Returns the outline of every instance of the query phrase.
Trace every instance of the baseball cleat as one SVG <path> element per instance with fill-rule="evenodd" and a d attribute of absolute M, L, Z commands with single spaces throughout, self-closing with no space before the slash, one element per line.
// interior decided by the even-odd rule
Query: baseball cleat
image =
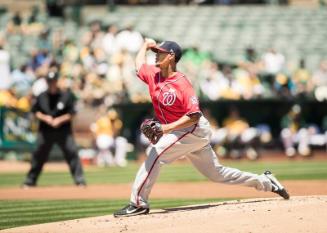
<path fill-rule="evenodd" d="M 149 213 L 149 208 L 139 207 L 135 206 L 131 204 L 130 204 L 123 208 L 124 209 L 119 210 L 112 215 L 115 217 L 127 217 L 139 215 L 144 215 Z"/>
<path fill-rule="evenodd" d="M 279 195 L 285 199 L 288 200 L 290 197 L 287 191 L 281 184 L 272 174 L 270 171 L 265 171 L 264 174 L 271 182 L 272 184 L 272 192 L 273 192 Z"/>
<path fill-rule="evenodd" d="M 36 187 L 36 184 L 34 183 L 24 182 L 26 183 L 23 183 L 20 187 L 23 189 L 28 189 Z"/>

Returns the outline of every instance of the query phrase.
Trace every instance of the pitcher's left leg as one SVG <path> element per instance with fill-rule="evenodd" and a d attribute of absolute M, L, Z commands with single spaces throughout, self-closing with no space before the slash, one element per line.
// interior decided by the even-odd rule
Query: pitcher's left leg
<path fill-rule="evenodd" d="M 156 145 L 150 145 L 146 152 L 148 156 L 146 160 L 142 165 L 139 170 L 137 174 L 133 185 L 131 197 L 131 203 L 138 206 L 148 207 L 148 197 L 155 182 L 159 174 L 161 165 L 170 163 L 183 156 L 187 155 L 193 151 L 203 147 L 205 140 L 193 140 L 197 137 L 188 132 L 174 132 L 163 136 Z"/>

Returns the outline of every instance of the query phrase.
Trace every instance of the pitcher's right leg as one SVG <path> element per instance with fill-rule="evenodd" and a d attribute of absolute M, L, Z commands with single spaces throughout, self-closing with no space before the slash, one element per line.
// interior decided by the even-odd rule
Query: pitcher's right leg
<path fill-rule="evenodd" d="M 208 177 L 211 181 L 218 182 L 228 184 L 238 184 L 250 187 L 254 187 L 258 190 L 267 191 L 273 191 L 273 187 L 274 185 L 271 181 L 265 174 L 259 175 L 247 172 L 244 172 L 234 168 L 226 167 L 220 164 L 216 155 L 209 144 L 207 146 L 198 151 L 191 153 L 188 157 L 191 161 L 194 166 L 204 175 Z"/>

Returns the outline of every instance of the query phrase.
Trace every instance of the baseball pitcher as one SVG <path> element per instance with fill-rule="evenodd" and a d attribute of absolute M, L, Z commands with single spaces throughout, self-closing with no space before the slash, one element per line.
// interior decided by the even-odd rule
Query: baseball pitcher
<path fill-rule="evenodd" d="M 254 188 L 258 190 L 275 192 L 285 199 L 289 199 L 289 195 L 285 189 L 269 171 L 259 175 L 224 166 L 219 163 L 216 155 L 210 145 L 210 139 L 211 133 L 210 126 L 206 118 L 202 115 L 199 105 L 198 99 L 188 78 L 183 74 L 177 71 L 176 66 L 182 56 L 182 49 L 176 42 L 170 41 L 165 41 L 158 45 L 151 39 L 146 39 L 136 58 L 136 65 L 137 75 L 148 87 L 155 113 L 155 118 L 145 120 L 141 126 L 141 130 L 151 143 L 147 151 L 147 158 L 140 168 L 137 174 L 133 185 L 130 203 L 122 209 L 114 213 L 115 217 L 131 216 L 149 213 L 149 207 L 148 198 L 152 188 L 159 174 L 161 165 L 170 163 L 185 155 L 199 171 L 201 173 L 213 181 L 228 184 L 238 184 Z M 149 49 L 156 53 L 156 65 L 146 65 L 146 53 Z"/>

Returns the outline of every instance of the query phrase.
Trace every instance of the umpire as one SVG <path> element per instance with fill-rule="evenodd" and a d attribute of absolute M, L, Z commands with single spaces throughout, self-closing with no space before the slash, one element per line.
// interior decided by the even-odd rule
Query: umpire
<path fill-rule="evenodd" d="M 75 112 L 75 97 L 71 91 L 61 91 L 58 86 L 58 73 L 54 72 L 49 72 L 47 76 L 48 90 L 42 93 L 37 97 L 32 109 L 32 111 L 40 122 L 39 126 L 37 143 L 37 147 L 32 156 L 31 167 L 24 182 L 23 187 L 31 187 L 36 186 L 37 180 L 42 170 L 44 164 L 48 159 L 50 151 L 54 144 L 57 144 L 63 152 L 65 159 L 69 165 L 70 171 L 76 185 L 81 186 L 86 186 L 82 166 L 77 153 L 77 147 L 74 140 L 72 132 L 72 119 Z"/>

